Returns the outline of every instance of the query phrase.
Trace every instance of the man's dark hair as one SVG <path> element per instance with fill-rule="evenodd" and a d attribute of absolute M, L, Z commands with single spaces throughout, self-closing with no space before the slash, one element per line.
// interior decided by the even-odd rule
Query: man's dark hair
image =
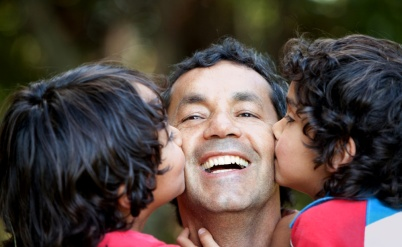
<path fill-rule="evenodd" d="M 294 82 L 297 107 L 297 113 L 308 121 L 304 128 L 304 134 L 311 138 L 306 145 L 317 153 L 315 161 L 316 167 L 325 164 L 332 166 L 332 162 L 335 155 L 340 152 L 346 152 L 346 144 L 351 137 L 354 141 L 356 146 L 356 153 L 351 162 L 343 166 L 325 182 L 323 190 L 317 196 L 326 195 L 351 198 L 359 198 L 376 197 L 391 207 L 402 208 L 402 47 L 397 43 L 387 40 L 357 34 L 347 36 L 337 39 L 319 39 L 312 41 L 303 37 L 288 41 L 284 47 L 284 55 L 282 66 L 284 76 Z"/>

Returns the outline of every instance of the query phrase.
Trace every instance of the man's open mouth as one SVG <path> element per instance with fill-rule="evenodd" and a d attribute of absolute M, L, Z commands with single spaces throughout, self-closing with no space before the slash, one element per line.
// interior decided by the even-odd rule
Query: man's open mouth
<path fill-rule="evenodd" d="M 224 155 L 226 156 L 213 157 L 209 159 L 203 164 L 201 166 L 204 170 L 205 171 L 209 173 L 215 173 L 226 172 L 234 170 L 244 169 L 244 168 L 248 167 L 249 163 L 249 162 L 243 159 L 238 156 Z"/>

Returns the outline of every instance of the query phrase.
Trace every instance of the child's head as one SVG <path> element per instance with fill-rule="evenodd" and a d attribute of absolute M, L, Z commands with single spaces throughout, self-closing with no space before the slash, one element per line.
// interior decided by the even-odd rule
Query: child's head
<path fill-rule="evenodd" d="M 103 64 L 82 66 L 50 79 L 31 84 L 15 93 L 6 112 L 0 128 L 0 214 L 7 228 L 19 246 L 94 246 L 104 233 L 112 230 L 129 228 L 132 224 L 126 220 L 126 215 L 117 210 L 120 198 L 126 195 L 130 203 L 132 216 L 136 216 L 153 201 L 161 200 L 153 192 L 160 180 L 158 174 L 168 174 L 172 172 L 177 176 L 173 183 L 162 185 L 172 187 L 170 200 L 184 190 L 183 166 L 184 162 L 183 153 L 168 136 L 174 129 L 167 125 L 165 113 L 155 87 L 149 79 L 138 72 L 117 66 Z M 173 149 L 180 163 L 178 168 L 168 156 Z"/>
<path fill-rule="evenodd" d="M 310 42 L 302 38 L 291 40 L 285 44 L 282 68 L 284 75 L 291 83 L 288 95 L 288 115 L 274 126 L 274 132 L 277 139 L 276 154 L 276 176 L 279 183 L 303 191 L 314 197 L 327 195 L 356 198 L 374 196 L 394 207 L 400 207 L 402 202 L 402 46 L 393 42 L 362 35 L 352 35 L 337 39 L 320 39 Z"/>

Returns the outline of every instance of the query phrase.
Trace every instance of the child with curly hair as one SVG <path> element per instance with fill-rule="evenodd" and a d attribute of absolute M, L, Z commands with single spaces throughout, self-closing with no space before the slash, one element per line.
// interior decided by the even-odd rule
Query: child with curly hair
<path fill-rule="evenodd" d="M 11 236 L 3 245 L 8 246 L 166 246 L 166 244 L 149 235 L 140 232 L 150 214 L 157 208 L 173 199 L 184 191 L 184 157 L 181 147 L 181 136 L 177 129 L 167 124 L 167 118 L 155 86 L 151 80 L 139 72 L 115 65 L 103 64 L 93 64 L 78 67 L 47 80 L 39 81 L 17 91 L 13 96 L 0 126 L 0 215 L 5 224 L 6 229 Z"/>
<path fill-rule="evenodd" d="M 363 35 L 351 35 L 336 39 L 318 39 L 311 42 L 303 38 L 289 40 L 284 47 L 284 55 L 282 66 L 284 76 L 291 82 L 287 97 L 287 115 L 273 126 L 276 143 L 275 177 L 279 184 L 305 193 L 316 200 L 301 211 L 291 224 L 291 245 L 297 247 L 332 246 L 336 247 L 349 246 L 399 246 L 402 242 L 402 49 L 401 45 L 391 41 Z"/>

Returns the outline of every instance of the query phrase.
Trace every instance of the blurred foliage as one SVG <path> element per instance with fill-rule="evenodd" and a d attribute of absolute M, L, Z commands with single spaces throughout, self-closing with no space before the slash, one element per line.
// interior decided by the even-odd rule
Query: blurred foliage
<path fill-rule="evenodd" d="M 255 0 L 251 1 L 247 0 L 0 0 L 0 103 L 16 87 L 85 63 L 101 60 L 121 61 L 126 65 L 150 73 L 168 73 L 171 65 L 178 62 L 195 51 L 206 47 L 220 37 L 230 35 L 262 52 L 267 52 L 277 62 L 282 44 L 288 39 L 300 33 L 308 32 L 313 37 L 337 37 L 352 33 L 361 33 L 402 42 L 402 33 L 399 29 L 402 25 L 402 2 L 393 0 Z M 156 213 L 162 220 L 150 220 L 154 226 L 147 226 L 147 232 L 157 232 L 157 236 L 170 242 L 175 241 L 168 233 L 158 234 L 165 231 L 161 228 L 175 228 L 166 223 L 174 218 L 169 214 L 169 220 L 165 220 L 167 209 Z"/>

